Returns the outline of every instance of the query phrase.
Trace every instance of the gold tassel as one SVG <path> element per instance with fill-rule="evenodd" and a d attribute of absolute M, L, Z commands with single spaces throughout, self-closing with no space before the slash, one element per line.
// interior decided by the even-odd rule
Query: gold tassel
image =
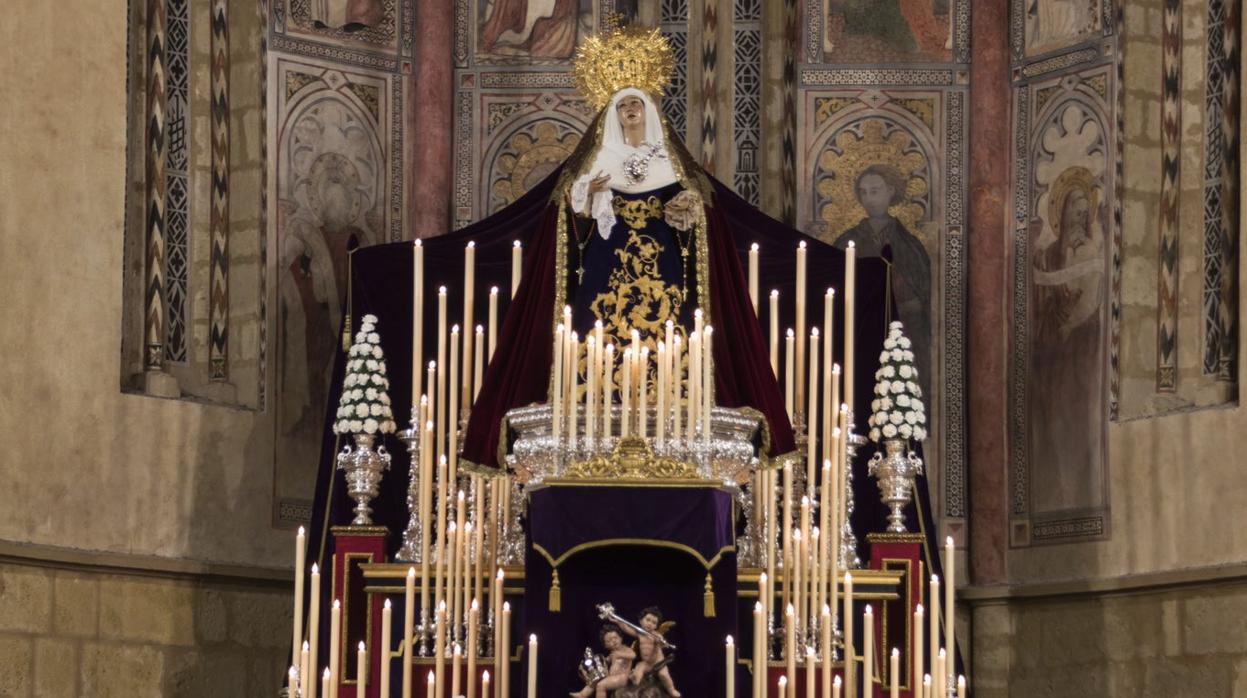
<path fill-rule="evenodd" d="M 558 570 L 552 570 L 552 583 L 549 593 L 548 611 L 552 612 L 561 612 L 561 594 Z"/>
<path fill-rule="evenodd" d="M 349 352 L 351 345 L 352 332 L 351 329 L 351 317 L 349 313 L 346 315 L 342 333 L 342 350 L 345 352 Z"/>
<path fill-rule="evenodd" d="M 704 618 L 715 618 L 715 595 L 713 589 L 711 574 L 707 573 L 704 587 L 705 591 L 703 596 L 704 604 Z"/>

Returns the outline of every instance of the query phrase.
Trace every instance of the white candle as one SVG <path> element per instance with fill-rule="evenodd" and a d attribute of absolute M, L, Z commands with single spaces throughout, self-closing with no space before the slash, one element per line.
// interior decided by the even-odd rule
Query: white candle
<path fill-rule="evenodd" d="M 808 601 L 808 610 L 809 628 L 813 631 L 817 625 L 819 611 L 822 607 L 824 602 L 823 595 L 824 588 L 823 583 L 823 566 L 818 552 L 822 545 L 821 529 L 817 526 L 811 528 L 809 566 L 809 583 L 811 591 Z"/>
<path fill-rule="evenodd" d="M 447 606 L 443 600 L 436 609 L 434 653 L 435 663 L 436 688 L 439 692 L 444 685 L 445 657 L 445 645 L 447 637 L 446 626 Z"/>
<path fill-rule="evenodd" d="M 597 340 L 592 334 L 586 337 L 586 349 L 587 359 L 586 363 L 587 373 L 587 379 L 585 401 L 586 405 L 585 416 L 585 430 L 586 444 L 594 444 L 595 434 L 595 423 L 597 408 L 596 396 L 598 377 L 597 372 L 593 369 L 596 364 L 596 356 Z"/>
<path fill-rule="evenodd" d="M 796 253 L 796 337 L 804 339 L 806 332 L 806 304 L 807 288 L 806 279 L 807 255 L 806 242 L 800 241 Z M 795 405 L 799 409 L 804 405 L 805 399 L 804 385 L 806 362 L 805 347 L 803 342 L 798 342 L 796 349 L 796 367 L 795 374 L 797 378 Z"/>
<path fill-rule="evenodd" d="M 513 244 L 511 263 L 511 296 L 513 297 L 518 289 L 522 276 L 522 243 L 517 239 Z"/>
<path fill-rule="evenodd" d="M 822 460 L 832 459 L 831 450 L 831 431 L 833 424 L 833 407 L 835 403 L 832 396 L 834 327 L 833 323 L 834 309 L 834 289 L 828 287 L 824 300 L 824 307 L 822 345 L 823 349 L 822 364 L 823 385 L 822 416 L 822 437 L 823 441 Z M 838 373 L 833 377 L 838 380 Z"/>
<path fill-rule="evenodd" d="M 657 362 L 658 366 L 657 379 L 658 383 L 655 390 L 656 404 L 655 439 L 656 445 L 660 450 L 663 446 L 665 441 L 667 414 L 667 397 L 669 390 L 668 377 L 669 361 L 665 342 L 659 341 L 657 345 Z"/>
<path fill-rule="evenodd" d="M 844 574 L 844 603 L 842 615 L 843 622 L 844 654 L 844 674 L 848 692 L 850 696 L 854 696 L 855 656 L 855 651 L 853 639 L 853 621 L 854 617 L 853 610 L 853 584 L 851 571 Z"/>
<path fill-rule="evenodd" d="M 444 575 L 447 559 L 448 536 L 447 519 L 449 502 L 447 498 L 448 479 L 448 464 L 445 456 L 441 456 L 438 461 L 437 482 L 438 495 L 436 540 L 435 591 L 435 599 L 434 608 L 439 607 L 443 604 L 447 590 L 446 580 Z"/>
<path fill-rule="evenodd" d="M 967 686 L 965 676 L 960 674 L 957 679 L 957 694 L 958 698 L 965 698 Z"/>
<path fill-rule="evenodd" d="M 331 672 L 329 668 L 326 668 L 323 673 L 321 687 L 321 696 L 328 696 L 331 694 L 332 678 Z"/>
<path fill-rule="evenodd" d="M 924 698 L 932 696 L 932 690 L 933 680 L 931 674 L 926 674 L 923 678 L 923 684 L 922 691 Z"/>
<path fill-rule="evenodd" d="M 501 665 L 504 661 L 503 656 L 506 644 L 501 634 L 502 624 L 502 615 L 504 572 L 500 566 L 495 577 L 493 607 L 494 626 L 493 624 L 494 672 L 495 676 L 501 677 Z"/>
<path fill-rule="evenodd" d="M 298 696 L 298 686 L 299 682 L 298 677 L 298 669 L 296 665 L 292 665 L 288 671 L 288 684 L 287 688 L 288 694 L 291 698 Z"/>
<path fill-rule="evenodd" d="M 789 698 L 791 694 L 788 690 L 789 681 L 786 675 L 781 675 L 778 681 L 778 687 L 779 691 L 778 694 L 779 698 Z M 794 689 L 795 691 L 795 684 Z"/>
<path fill-rule="evenodd" d="M 833 698 L 841 698 L 842 690 L 842 678 L 839 676 L 835 676 L 833 683 L 833 687 L 832 694 Z"/>
<path fill-rule="evenodd" d="M 552 416 L 551 433 L 557 440 L 561 434 L 562 401 L 563 349 L 565 329 L 564 324 L 559 324 L 556 329 L 552 352 L 553 360 L 552 380 L 553 384 L 549 400 L 552 406 Z"/>
<path fill-rule="evenodd" d="M 945 544 L 945 559 L 944 570 L 945 574 L 944 623 L 944 646 L 947 652 L 947 664 L 945 668 L 945 677 L 956 676 L 955 663 L 955 553 L 953 537 L 947 537 Z"/>
<path fill-rule="evenodd" d="M 461 682 L 462 649 L 459 643 L 453 643 L 452 651 L 451 676 L 451 697 L 458 698 L 461 694 L 460 688 Z"/>
<path fill-rule="evenodd" d="M 423 367 L 423 313 L 424 299 L 423 295 L 424 287 L 424 252 L 422 240 L 418 238 L 414 241 L 413 250 L 413 309 L 412 344 L 413 348 L 412 357 L 412 389 L 411 393 L 413 397 L 420 394 L 420 371 Z"/>
<path fill-rule="evenodd" d="M 725 674 L 726 698 L 734 698 L 735 694 L 735 647 L 733 637 L 727 634 L 725 644 Z"/>
<path fill-rule="evenodd" d="M 297 667 L 299 660 L 299 650 L 303 637 L 303 621 L 304 575 L 306 551 L 306 539 L 304 527 L 300 526 L 296 536 L 296 559 L 294 575 L 294 590 L 292 644 L 292 653 L 291 664 Z"/>
<path fill-rule="evenodd" d="M 779 294 L 779 290 L 772 290 L 770 294 L 769 313 L 769 352 L 771 365 L 775 378 L 779 380 L 779 317 L 778 312 Z"/>
<path fill-rule="evenodd" d="M 471 386 L 471 391 L 469 395 L 470 403 L 474 405 L 476 398 L 480 391 L 483 375 L 483 365 L 485 352 L 483 347 L 485 342 L 485 328 L 480 325 L 476 325 L 474 344 L 476 348 L 473 359 L 473 369 Z"/>
<path fill-rule="evenodd" d="M 402 684 L 403 698 L 410 698 L 412 693 L 412 643 L 414 624 L 414 587 L 415 571 L 414 567 L 409 567 L 405 581 L 405 597 L 403 635 L 403 675 Z"/>
<path fill-rule="evenodd" d="M 427 678 L 427 690 L 426 694 L 427 698 L 436 698 L 437 690 L 437 685 L 434 671 L 430 671 Z M 384 693 L 381 698 L 386 698 Z"/>
<path fill-rule="evenodd" d="M 481 694 L 482 698 L 492 698 L 492 695 L 490 691 L 490 674 L 488 670 L 483 670 L 481 678 Z"/>
<path fill-rule="evenodd" d="M 315 670 L 309 666 L 309 643 L 304 641 L 300 652 L 299 673 L 299 684 L 302 691 L 302 695 L 310 695 L 311 689 L 311 685 L 314 684 L 314 678 L 311 673 Z"/>
<path fill-rule="evenodd" d="M 796 656 L 795 628 L 796 624 L 795 608 L 791 603 L 786 606 L 785 615 L 785 646 L 786 676 L 793 677 L 791 691 L 784 694 L 788 698 L 795 698 Z"/>
<path fill-rule="evenodd" d="M 694 331 L 688 342 L 689 362 L 687 400 L 687 431 L 686 438 L 690 448 L 694 445 L 699 418 L 700 388 L 699 382 L 701 375 L 700 360 L 702 355 L 701 348 L 701 336 L 699 331 Z"/>
<path fill-rule="evenodd" d="M 379 660 L 380 670 L 380 697 L 385 698 L 390 698 L 390 665 L 392 642 L 392 605 L 389 599 L 386 599 L 383 607 L 381 636 L 382 642 Z"/>
<path fill-rule="evenodd" d="M 807 698 L 815 698 L 816 655 L 814 647 L 806 646 L 806 678 L 805 676 L 806 689 L 805 694 Z"/>
<path fill-rule="evenodd" d="M 430 595 L 430 559 L 431 539 L 433 535 L 431 515 L 432 505 L 432 487 L 433 471 L 432 467 L 434 428 L 434 421 L 430 420 L 425 423 L 424 433 L 421 440 L 420 457 L 421 489 L 420 494 L 420 504 L 421 520 L 424 524 L 421 537 L 421 600 L 420 607 L 422 616 L 427 620 Z M 426 627 L 422 632 L 428 632 Z"/>
<path fill-rule="evenodd" d="M 672 342 L 672 362 L 673 366 L 672 383 L 673 396 L 672 401 L 672 439 L 678 441 L 681 435 L 681 403 L 683 376 L 682 338 L 678 335 L 674 335 Z"/>
<path fill-rule="evenodd" d="M 702 401 L 702 431 L 704 444 L 708 447 L 711 434 L 711 422 L 713 403 L 713 339 L 714 327 L 706 326 L 703 332 L 702 346 L 703 356 L 701 361 L 702 377 L 701 395 Z"/>
<path fill-rule="evenodd" d="M 899 673 L 899 666 L 900 662 L 899 649 L 893 648 L 891 655 L 890 666 L 890 698 L 899 698 L 899 688 L 900 684 Z"/>
<path fill-rule="evenodd" d="M 945 663 L 947 654 L 944 648 L 941 648 L 938 653 L 936 671 L 933 681 L 933 695 L 939 696 L 945 693 L 947 682 L 947 674 L 945 673 L 946 665 Z"/>
<path fill-rule="evenodd" d="M 329 670 L 332 680 L 330 694 L 333 698 L 337 698 L 338 689 L 341 674 L 340 665 L 340 659 L 342 651 L 341 632 L 341 601 L 335 598 L 331 611 Z"/>
<path fill-rule="evenodd" d="M 537 698 L 537 653 L 538 649 L 537 636 L 533 634 L 529 637 L 528 652 L 529 656 L 528 666 L 527 689 L 527 698 Z"/>
<path fill-rule="evenodd" d="M 786 335 L 785 352 L 785 408 L 790 420 L 794 419 L 796 396 L 794 391 L 795 371 L 795 360 L 794 356 L 795 342 L 795 333 L 793 329 L 789 328 Z"/>
<path fill-rule="evenodd" d="M 748 260 L 749 267 L 748 272 L 748 284 L 750 296 L 755 315 L 758 313 L 759 277 L 759 244 L 753 243 L 750 248 Z"/>
<path fill-rule="evenodd" d="M 623 360 L 621 404 L 621 437 L 628 437 L 631 433 L 631 403 L 632 381 L 632 348 L 624 348 Z"/>
<path fill-rule="evenodd" d="M 806 418 L 807 426 L 807 488 L 812 492 L 816 481 L 817 469 L 818 416 L 819 412 L 818 408 L 819 364 L 817 358 L 819 354 L 819 329 L 816 327 L 811 329 L 809 337 L 808 401 Z"/>
<path fill-rule="evenodd" d="M 608 441 L 611 437 L 613 429 L 612 422 L 611 408 L 613 401 L 614 386 L 613 381 L 615 361 L 615 345 L 611 343 L 606 346 L 606 353 L 604 361 L 603 408 L 603 438 Z"/>
<path fill-rule="evenodd" d="M 760 601 L 755 603 L 753 615 L 754 633 L 752 653 L 753 667 L 752 678 L 753 676 L 751 696 L 761 697 L 765 689 L 766 673 L 767 667 L 765 651 L 766 620 L 762 602 Z"/>
<path fill-rule="evenodd" d="M 862 695 L 869 698 L 873 696 L 873 648 L 874 620 L 872 606 L 867 604 L 864 611 L 863 620 L 863 666 Z"/>
<path fill-rule="evenodd" d="M 476 679 L 479 614 L 478 600 L 474 598 L 471 603 L 468 616 L 467 643 L 466 647 L 467 659 L 467 698 L 476 698 Z"/>
<path fill-rule="evenodd" d="M 913 616 L 913 632 L 914 642 L 912 662 L 912 677 L 913 681 L 911 685 L 917 686 L 923 674 L 924 648 L 923 649 L 924 637 L 924 630 L 923 626 L 924 620 L 924 609 L 922 605 L 918 604 L 915 609 Z"/>
<path fill-rule="evenodd" d="M 510 698 L 510 667 L 511 661 L 510 632 L 511 610 L 509 602 L 503 602 L 501 639 L 502 661 L 501 678 L 499 682 L 499 692 L 500 698 Z"/>
<path fill-rule="evenodd" d="M 308 663 L 309 676 L 313 676 L 318 668 L 319 624 L 320 576 L 318 565 L 313 563 L 310 576 L 311 604 L 308 620 L 309 624 L 309 637 L 310 651 Z M 315 698 L 316 692 L 315 678 L 310 678 L 309 685 L 308 698 Z M 327 694 L 322 698 L 328 698 Z"/>
<path fill-rule="evenodd" d="M 448 303 L 447 290 L 445 286 L 440 286 L 438 293 L 438 322 L 437 326 L 438 338 L 437 356 L 436 361 L 437 381 L 434 393 L 436 401 L 437 449 L 436 455 L 440 458 L 446 451 L 446 376 L 448 365 L 446 361 L 448 324 L 447 323 Z"/>
<path fill-rule="evenodd" d="M 641 439 L 646 439 L 648 435 L 648 372 L 650 352 L 648 347 L 642 347 L 638 367 L 639 371 L 638 408 L 638 434 Z"/>
<path fill-rule="evenodd" d="M 361 641 L 358 645 L 357 658 L 357 687 L 356 694 L 357 698 L 365 698 L 367 695 L 367 688 L 368 666 L 365 642 Z"/>
<path fill-rule="evenodd" d="M 778 523 L 780 527 L 782 539 L 782 549 L 784 572 L 784 603 L 790 603 L 794 596 L 792 572 L 792 530 L 790 524 L 792 520 L 792 511 L 793 479 L 791 462 L 785 461 L 782 470 L 783 482 L 782 501 L 783 509 L 781 519 Z"/>
<path fill-rule="evenodd" d="M 939 635 L 938 630 L 940 615 L 940 600 L 939 595 L 940 585 L 939 576 L 932 574 L 929 580 L 929 595 L 931 606 L 929 616 L 929 644 L 930 659 L 928 663 L 933 679 L 938 673 L 937 665 L 939 648 Z"/>
<path fill-rule="evenodd" d="M 462 577 L 461 596 L 461 602 L 459 606 L 459 613 L 455 618 L 456 624 L 466 625 L 466 619 L 472 597 L 472 577 L 471 572 L 472 544 L 476 527 L 472 521 L 467 521 L 462 531 L 462 539 L 460 553 L 462 557 L 461 568 Z M 467 627 L 460 627 L 458 638 L 462 645 L 466 640 Z"/>
<path fill-rule="evenodd" d="M 474 319 L 475 245 L 474 241 L 469 241 L 465 247 L 464 253 L 463 322 L 462 326 L 464 330 L 462 364 L 463 369 L 462 386 L 462 399 L 460 404 L 466 407 L 471 401 L 471 378 L 470 369 L 473 365 L 474 352 L 478 350 L 474 345 L 471 329 L 475 326 Z"/>
<path fill-rule="evenodd" d="M 574 450 L 577 446 L 578 422 L 578 402 L 577 390 L 579 375 L 579 342 L 577 333 L 573 331 L 569 336 L 569 354 L 570 358 L 569 369 L 569 396 L 567 416 L 567 438 L 569 448 Z"/>
<path fill-rule="evenodd" d="M 457 474 L 458 448 L 457 450 L 460 403 L 461 396 L 466 401 L 469 395 L 467 386 L 460 391 L 458 379 L 461 371 L 459 348 L 460 344 L 460 328 L 458 324 L 451 327 L 450 346 L 450 364 L 449 383 L 451 387 L 449 395 L 448 420 L 448 451 L 450 480 L 452 484 L 457 482 Z M 464 375 L 469 375 L 470 364 L 464 363 L 461 370 Z M 470 343 L 470 337 L 464 340 Z"/>
<path fill-rule="evenodd" d="M 488 360 L 492 361 L 496 346 L 497 330 L 498 295 L 499 289 L 495 286 L 490 288 L 488 319 Z"/>
<path fill-rule="evenodd" d="M 822 698 L 830 698 L 832 678 L 832 654 L 834 650 L 832 642 L 832 628 L 831 607 L 823 604 L 820 617 L 821 643 L 824 653 L 823 658 L 821 683 L 822 687 L 821 694 Z"/>
<path fill-rule="evenodd" d="M 855 363 L 854 359 L 855 325 L 855 265 L 856 251 L 854 242 L 850 241 L 845 252 L 846 257 L 845 288 L 846 293 L 845 304 L 845 349 L 844 354 L 845 402 L 849 405 L 851 410 L 855 409 L 854 396 L 854 377 Z"/>

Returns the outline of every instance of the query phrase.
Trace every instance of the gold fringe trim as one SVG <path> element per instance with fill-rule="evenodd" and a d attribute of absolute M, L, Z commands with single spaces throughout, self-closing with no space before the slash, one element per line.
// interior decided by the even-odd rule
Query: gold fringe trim
<path fill-rule="evenodd" d="M 552 570 L 552 584 L 549 592 L 548 611 L 556 613 L 561 611 L 561 592 L 558 570 Z"/>
<path fill-rule="evenodd" d="M 707 573 L 705 580 L 703 599 L 704 603 L 703 613 L 706 618 L 715 618 L 715 597 L 711 575 Z"/>

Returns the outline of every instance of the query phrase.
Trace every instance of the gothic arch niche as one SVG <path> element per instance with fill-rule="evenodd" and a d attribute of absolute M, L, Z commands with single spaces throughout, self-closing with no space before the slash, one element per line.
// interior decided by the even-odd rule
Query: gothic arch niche
<path fill-rule="evenodd" d="M 384 243 L 390 226 L 389 214 L 390 168 L 385 140 L 389 90 L 386 77 L 356 74 L 315 64 L 282 60 L 278 62 L 276 202 L 275 306 L 276 332 L 275 489 L 279 507 L 311 497 L 309 470 L 317 460 L 332 362 L 343 317 L 342 301 L 347 288 L 349 248 Z"/>

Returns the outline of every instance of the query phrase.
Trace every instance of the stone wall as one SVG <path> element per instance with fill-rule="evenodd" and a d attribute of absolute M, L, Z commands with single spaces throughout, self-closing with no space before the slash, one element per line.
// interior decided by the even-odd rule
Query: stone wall
<path fill-rule="evenodd" d="M 1203 698 L 1247 697 L 1247 633 L 1241 620 L 1247 612 L 1247 587 L 1241 583 L 1176 586 L 1125 593 L 1094 593 L 1022 600 L 982 602 L 973 609 L 976 698 L 1063 698 L 1069 696 L 1129 696 L 1136 698 L 1171 696 L 1199 696 Z"/>
<path fill-rule="evenodd" d="M 97 696 L 238 698 L 274 696 L 288 662 L 290 598 L 285 584 L 204 579 L 191 576 L 115 574 L 77 567 L 57 569 L 0 560 L 0 686 L 3 698 L 88 698 Z"/>

